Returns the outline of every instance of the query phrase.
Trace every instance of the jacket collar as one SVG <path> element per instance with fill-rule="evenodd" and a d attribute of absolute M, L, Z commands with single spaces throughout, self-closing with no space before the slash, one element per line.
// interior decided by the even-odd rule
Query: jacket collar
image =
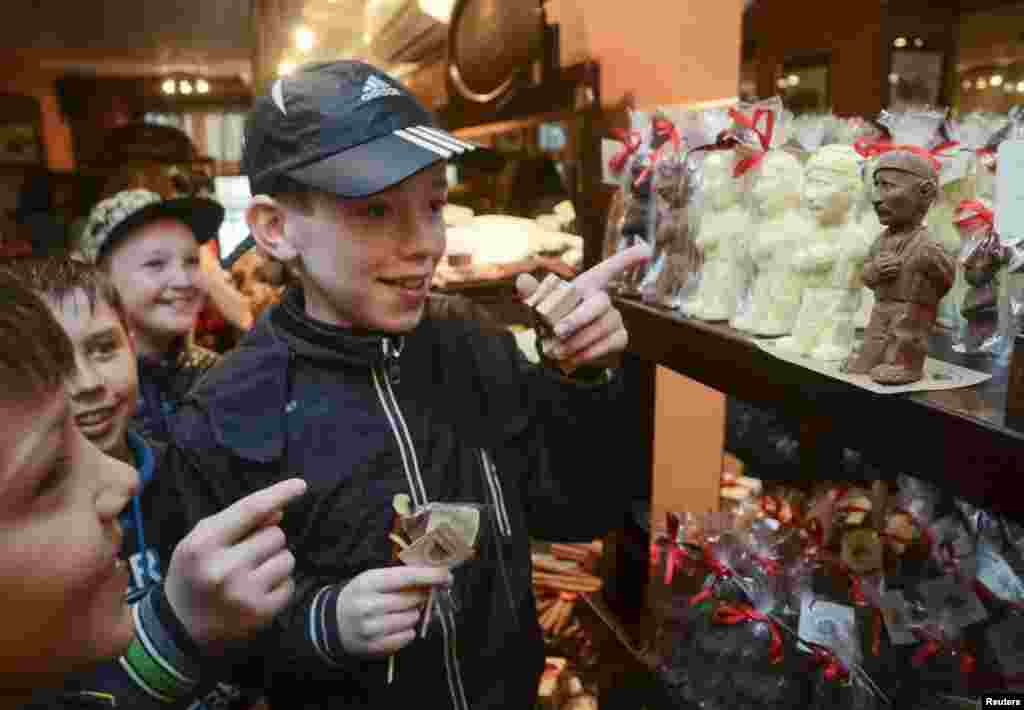
<path fill-rule="evenodd" d="M 388 352 L 401 352 L 404 337 L 379 332 L 334 326 L 312 318 L 306 314 L 304 295 L 300 288 L 291 288 L 279 304 L 273 308 L 269 316 L 271 323 L 287 342 L 290 350 L 299 356 L 317 360 L 334 360 L 350 365 L 370 367 L 386 364 Z"/>

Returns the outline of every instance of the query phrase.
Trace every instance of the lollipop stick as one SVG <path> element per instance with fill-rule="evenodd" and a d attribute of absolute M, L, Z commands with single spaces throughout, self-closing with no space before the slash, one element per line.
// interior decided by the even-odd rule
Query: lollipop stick
<path fill-rule="evenodd" d="M 435 591 L 433 586 L 430 591 L 425 610 L 423 620 L 421 627 L 420 638 L 425 638 L 430 621 L 435 600 Z"/>

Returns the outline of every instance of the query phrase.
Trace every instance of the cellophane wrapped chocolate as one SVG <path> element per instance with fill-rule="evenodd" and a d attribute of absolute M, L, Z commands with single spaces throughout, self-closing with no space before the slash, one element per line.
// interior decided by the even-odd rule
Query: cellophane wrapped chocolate
<path fill-rule="evenodd" d="M 1002 284 L 1004 270 L 1010 260 L 1010 252 L 1001 242 L 993 226 L 993 211 L 979 199 L 961 202 L 954 219 L 963 241 L 958 263 L 957 278 L 963 281 L 964 288 L 960 290 L 960 314 L 962 318 L 955 336 L 954 351 L 970 354 L 1002 355 L 1008 345 L 1009 317 L 1001 318 L 1001 314 L 1010 312 L 999 303 L 1005 296 Z"/>
<path fill-rule="evenodd" d="M 914 477 L 902 475 L 897 480 L 898 491 L 888 501 L 882 533 L 885 544 L 886 566 L 890 581 L 902 586 L 898 580 L 920 578 L 926 575 L 926 565 L 932 553 L 930 530 L 940 495 L 935 487 Z"/>
<path fill-rule="evenodd" d="M 653 257 L 639 287 L 644 302 L 675 310 L 695 289 L 701 266 L 701 256 L 695 242 L 696 205 L 693 199 L 695 192 L 695 178 L 693 165 L 689 160 L 688 144 L 683 123 L 686 117 L 671 117 L 666 114 L 656 114 L 653 126 L 651 172 L 655 209 L 654 246 Z"/>
<path fill-rule="evenodd" d="M 623 136 L 623 149 L 614 157 L 610 171 L 621 177 L 621 185 L 610 206 L 602 259 L 642 242 L 653 243 L 656 216 L 652 190 L 653 177 L 652 166 L 652 137 L 653 123 L 648 113 L 630 111 L 630 131 Z M 640 285 L 647 268 L 642 266 L 619 273 L 609 285 L 609 290 L 623 296 L 640 297 Z"/>
<path fill-rule="evenodd" d="M 777 618 L 780 608 L 777 577 L 774 566 L 743 541 L 743 535 L 730 531 L 714 537 L 707 537 L 699 552 L 701 565 L 707 572 L 704 588 L 697 595 L 679 599 L 675 626 L 664 630 L 661 641 L 661 673 L 667 688 L 679 708 L 780 708 L 805 707 L 809 689 L 803 658 L 797 652 L 794 634 L 785 632 Z"/>
<path fill-rule="evenodd" d="M 737 306 L 744 298 L 750 282 L 750 267 L 747 249 L 751 219 L 749 208 L 749 174 L 737 175 L 738 157 L 734 150 L 736 139 L 731 130 L 733 120 L 726 109 L 709 109 L 701 113 L 699 119 L 704 141 L 690 152 L 694 170 L 693 179 L 696 191 L 691 201 L 697 208 L 699 219 L 695 220 L 695 244 L 701 256 L 702 264 L 701 275 L 694 294 L 683 302 L 681 309 L 685 314 L 706 321 L 728 321 L 734 316 Z"/>
<path fill-rule="evenodd" d="M 801 598 L 799 627 L 800 650 L 805 653 L 811 669 L 810 709 L 841 708 L 851 710 L 878 708 L 886 705 L 887 696 L 865 669 L 863 663 L 863 635 L 860 618 L 853 607 L 833 602 L 817 596 L 809 589 L 804 589 Z"/>
<path fill-rule="evenodd" d="M 751 202 L 754 219 L 746 254 L 753 276 L 750 293 L 729 323 L 732 327 L 758 335 L 774 337 L 791 333 L 801 305 L 804 281 L 792 267 L 792 254 L 813 242 L 814 232 L 811 222 L 800 209 L 804 172 L 800 160 L 791 153 L 781 149 L 785 141 L 785 128 L 777 101 L 770 101 L 736 108 L 734 117 L 744 141 L 736 149 L 741 158 L 736 170 L 741 174 L 751 173 Z"/>

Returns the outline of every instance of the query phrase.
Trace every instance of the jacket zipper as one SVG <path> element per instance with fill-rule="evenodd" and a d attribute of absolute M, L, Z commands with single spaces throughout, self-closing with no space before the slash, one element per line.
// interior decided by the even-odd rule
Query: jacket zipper
<path fill-rule="evenodd" d="M 479 451 L 486 481 L 490 490 L 491 495 L 494 500 L 499 529 L 503 536 L 508 537 L 511 535 L 511 527 L 509 518 L 505 504 L 503 492 L 500 481 L 496 474 L 496 470 L 485 449 L 480 449 Z"/>
<path fill-rule="evenodd" d="M 393 346 L 389 338 L 385 337 L 382 342 L 383 366 L 371 370 L 375 388 L 397 442 L 414 504 L 425 505 L 428 499 L 413 441 L 391 385 L 400 382 L 399 358 L 404 347 L 404 340 L 399 340 L 397 347 Z M 449 688 L 455 710 L 470 710 L 465 695 L 455 640 L 455 620 L 451 610 L 442 604 L 438 604 L 445 649 L 445 663 Z"/>

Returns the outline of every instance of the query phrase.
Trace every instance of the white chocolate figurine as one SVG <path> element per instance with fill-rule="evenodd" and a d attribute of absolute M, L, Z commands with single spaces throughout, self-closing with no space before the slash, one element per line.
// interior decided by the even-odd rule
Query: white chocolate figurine
<path fill-rule="evenodd" d="M 762 158 L 752 189 L 752 204 L 759 220 L 754 227 L 748 250 L 748 258 L 755 272 L 749 307 L 741 310 L 730 323 L 734 328 L 763 336 L 781 336 L 792 332 L 800 306 L 805 280 L 791 269 L 792 255 L 808 245 L 814 236 L 810 221 L 799 212 L 804 169 L 795 155 L 781 150 L 771 150 Z"/>
<path fill-rule="evenodd" d="M 842 360 L 848 356 L 853 344 L 856 315 L 861 306 L 863 287 L 861 272 L 875 233 L 867 231 L 856 217 L 856 208 L 864 198 L 860 167 L 860 157 L 851 146 L 831 145 L 819 149 L 807 163 L 802 203 L 815 222 L 815 238 L 793 254 L 793 268 L 804 281 L 803 300 L 792 336 L 781 339 L 776 347 L 821 360 Z"/>
<path fill-rule="evenodd" d="M 695 242 L 703 257 L 703 268 L 695 297 L 683 305 L 682 310 L 688 315 L 707 321 L 727 321 L 733 317 L 740 297 L 750 278 L 744 244 L 751 225 L 750 216 L 741 199 L 740 180 L 733 176 L 735 156 L 732 151 L 715 151 L 707 155 L 702 166 L 702 189 L 704 208 Z"/>

